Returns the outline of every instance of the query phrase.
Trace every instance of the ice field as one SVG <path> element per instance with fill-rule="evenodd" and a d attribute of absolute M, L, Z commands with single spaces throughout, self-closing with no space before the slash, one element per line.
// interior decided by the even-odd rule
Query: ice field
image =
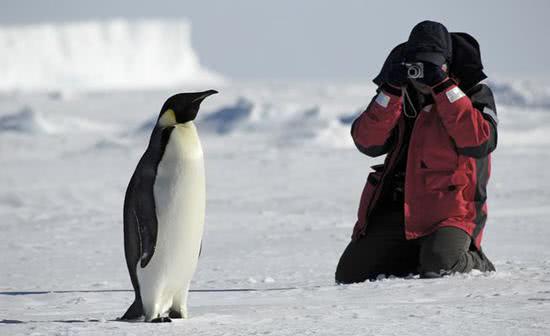
<path fill-rule="evenodd" d="M 499 145 L 493 156 L 493 168 L 488 193 L 489 217 L 482 246 L 497 268 L 495 273 L 457 275 L 441 279 L 386 279 L 375 282 L 340 286 L 333 284 L 336 264 L 350 237 L 363 184 L 372 165 L 382 160 L 366 157 L 354 148 L 349 135 L 350 120 L 369 103 L 375 89 L 367 80 L 361 83 L 265 82 L 214 81 L 206 74 L 209 83 L 182 84 L 151 90 L 132 90 L 119 82 L 115 89 L 70 90 L 65 87 L 40 91 L 19 90 L 13 83 L 0 93 L 0 335 L 152 335 L 433 335 L 550 335 L 550 205 L 550 87 L 523 80 L 497 80 L 489 83 L 495 91 L 499 120 Z M 207 209 L 203 249 L 189 299 L 190 319 L 161 324 L 117 322 L 134 298 L 123 254 L 122 209 L 125 189 L 148 140 L 152 125 L 165 99 L 172 93 L 211 88 L 221 91 L 205 100 L 196 123 L 205 154 L 207 185 Z M 260 291 L 227 291 L 231 289 L 256 289 Z"/>

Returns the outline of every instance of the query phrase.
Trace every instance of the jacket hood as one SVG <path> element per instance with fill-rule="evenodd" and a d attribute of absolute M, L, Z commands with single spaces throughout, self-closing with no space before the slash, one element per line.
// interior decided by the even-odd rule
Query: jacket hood
<path fill-rule="evenodd" d="M 459 85 L 462 90 L 465 91 L 469 90 L 481 81 L 487 78 L 487 75 L 483 72 L 483 68 L 480 51 L 480 47 L 476 39 L 467 33 L 460 32 L 458 33 L 451 33 L 451 35 L 453 46 L 453 60 L 450 64 L 450 73 L 460 81 Z"/>
<path fill-rule="evenodd" d="M 483 70 L 479 45 L 475 38 L 466 33 L 460 32 L 450 32 L 452 47 L 452 54 L 450 62 L 450 71 L 451 75 L 459 80 L 459 87 L 465 92 L 487 77 Z M 385 61 L 379 74 L 372 81 L 379 86 L 388 81 L 389 71 L 393 65 L 403 63 L 407 58 L 407 54 L 411 51 L 407 41 L 398 45 L 390 52 Z"/>
<path fill-rule="evenodd" d="M 419 23 L 412 29 L 406 45 L 405 57 L 408 62 L 429 62 L 440 66 L 444 63 L 451 63 L 452 57 L 452 42 L 451 37 L 446 27 L 440 23 L 432 21 L 424 21 Z"/>

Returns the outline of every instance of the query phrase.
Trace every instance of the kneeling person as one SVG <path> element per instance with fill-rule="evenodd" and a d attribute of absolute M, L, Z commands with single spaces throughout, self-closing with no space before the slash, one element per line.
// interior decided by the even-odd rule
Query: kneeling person
<path fill-rule="evenodd" d="M 451 33 L 440 23 L 424 21 L 414 27 L 408 41 L 394 48 L 374 81 L 379 87 L 375 96 L 366 110 L 353 123 L 351 133 L 357 148 L 366 155 L 375 157 L 387 154 L 383 165 L 372 166 L 375 171 L 369 174 L 361 199 L 356 223 L 351 241 L 341 257 L 336 272 L 336 281 L 340 283 L 360 282 L 384 275 L 406 276 L 410 274 L 419 274 L 423 277 L 436 277 L 457 272 L 468 272 L 472 270 L 494 271 L 494 267 L 481 250 L 481 240 L 487 216 L 486 188 L 490 172 L 490 154 L 496 147 L 498 122 L 492 93 L 488 86 L 478 83 L 485 78 L 477 41 L 466 33 Z"/>

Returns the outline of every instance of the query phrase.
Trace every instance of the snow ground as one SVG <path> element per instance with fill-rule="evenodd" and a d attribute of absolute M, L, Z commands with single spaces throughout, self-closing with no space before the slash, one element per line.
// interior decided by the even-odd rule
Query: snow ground
<path fill-rule="evenodd" d="M 374 91 L 369 84 L 332 85 L 283 83 L 233 83 L 204 102 L 198 126 L 206 156 L 207 176 L 207 221 L 202 254 L 192 289 L 264 288 L 297 287 L 289 290 L 249 292 L 192 292 L 189 297 L 190 319 L 162 325 L 113 321 L 131 304 L 133 293 L 115 290 L 131 288 L 123 256 L 122 205 L 125 188 L 148 139 L 150 123 L 169 94 L 165 91 L 73 94 L 0 94 L 0 226 L 0 334 L 137 335 L 153 333 L 207 335 L 424 335 L 443 332 L 447 335 L 550 335 L 550 251 L 549 238 L 550 162 L 550 111 L 543 105 L 501 98 L 510 104 L 499 106 L 500 144 L 493 157 L 493 174 L 489 189 L 489 217 L 484 242 L 485 251 L 497 266 L 497 273 L 456 275 L 442 280 L 394 279 L 337 287 L 333 281 L 335 266 L 350 237 L 361 190 L 370 166 L 381 160 L 367 158 L 353 148 L 348 135 L 349 125 L 340 122 L 365 107 Z M 64 293 L 32 294 L 36 291 L 69 291 Z M 224 122 L 232 126 L 220 130 Z"/>

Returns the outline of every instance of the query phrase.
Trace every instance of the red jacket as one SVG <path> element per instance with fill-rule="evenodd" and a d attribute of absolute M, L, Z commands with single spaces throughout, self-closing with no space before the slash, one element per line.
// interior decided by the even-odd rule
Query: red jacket
<path fill-rule="evenodd" d="M 497 117 L 493 96 L 488 86 L 480 84 L 467 91 L 467 95 L 450 79 L 434 88 L 433 96 L 435 103 L 431 109 L 419 112 L 409 142 L 407 158 L 404 207 L 406 239 L 415 239 L 429 234 L 441 227 L 450 226 L 462 229 L 471 236 L 475 245 L 479 248 L 487 215 L 486 188 L 490 173 L 490 154 L 497 146 Z M 351 133 L 357 148 L 366 155 L 374 157 L 388 153 L 383 166 L 372 166 L 377 170 L 370 173 L 363 191 L 358 212 L 358 219 L 354 229 L 353 240 L 365 234 L 369 216 L 376 205 L 384 184 L 388 180 L 403 143 L 405 123 L 402 111 L 402 99 L 399 91 L 384 84 L 366 110 L 353 123 Z"/>

